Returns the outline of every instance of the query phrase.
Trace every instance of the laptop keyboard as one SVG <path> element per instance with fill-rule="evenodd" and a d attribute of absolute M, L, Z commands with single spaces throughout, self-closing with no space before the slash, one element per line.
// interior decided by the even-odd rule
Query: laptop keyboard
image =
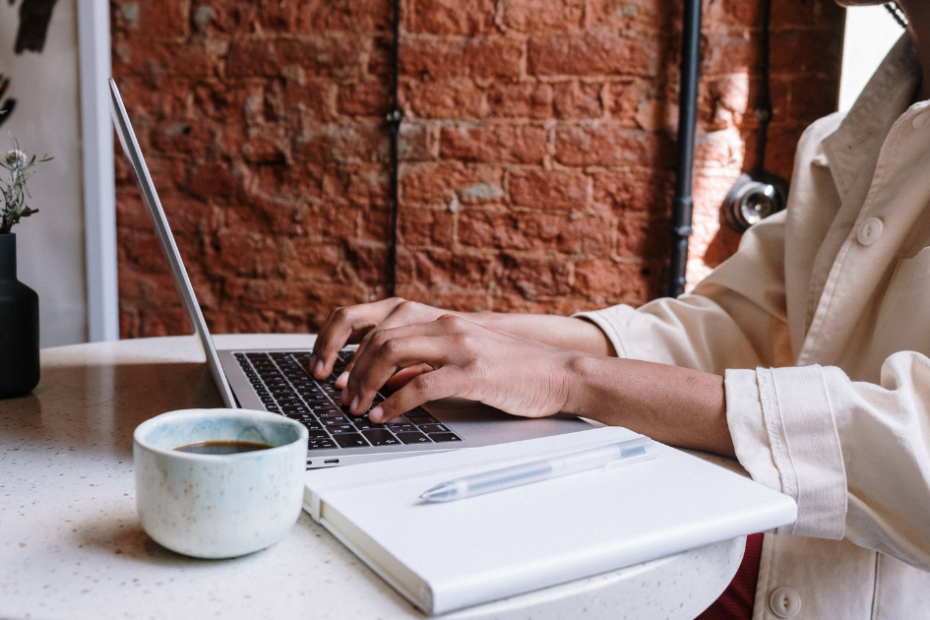
<path fill-rule="evenodd" d="M 339 355 L 332 374 L 322 382 L 317 380 L 308 373 L 310 351 L 284 352 L 235 352 L 234 356 L 267 410 L 271 412 L 280 413 L 305 425 L 309 432 L 309 450 L 412 444 L 457 442 L 463 440 L 423 409 L 419 407 L 385 424 L 373 424 L 366 415 L 356 416 L 349 413 L 348 407 L 340 404 L 339 397 L 341 391 L 335 387 L 335 380 L 345 369 L 353 353 L 344 349 Z M 374 400 L 374 406 L 386 399 L 380 391 Z"/>

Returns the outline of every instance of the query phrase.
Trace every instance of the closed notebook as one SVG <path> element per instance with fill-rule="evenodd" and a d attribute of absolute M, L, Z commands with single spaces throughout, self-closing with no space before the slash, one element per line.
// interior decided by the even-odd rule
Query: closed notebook
<path fill-rule="evenodd" d="M 636 433 L 620 428 L 601 428 L 566 435 L 339 468 L 307 471 L 304 509 L 400 593 L 425 612 L 437 614 L 599 574 L 734 537 L 776 528 L 797 519 L 794 500 L 734 473 L 658 443 L 656 459 L 622 467 L 590 471 L 446 503 L 427 503 L 418 498 L 425 490 L 450 479 L 637 437 Z"/>

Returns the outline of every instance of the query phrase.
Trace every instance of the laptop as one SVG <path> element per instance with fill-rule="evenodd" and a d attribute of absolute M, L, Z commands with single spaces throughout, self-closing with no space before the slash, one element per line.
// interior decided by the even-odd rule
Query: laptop
<path fill-rule="evenodd" d="M 202 344 L 213 380 L 226 407 L 269 411 L 297 420 L 306 426 L 310 434 L 307 457 L 307 469 L 375 461 L 432 452 L 513 442 L 592 429 L 591 424 L 572 416 L 560 415 L 537 420 L 512 416 L 482 404 L 460 399 L 448 399 L 427 404 L 385 424 L 373 424 L 364 416 L 353 416 L 341 405 L 334 381 L 352 358 L 354 346 L 344 349 L 332 375 L 324 381 L 317 381 L 308 372 L 309 349 L 241 350 L 216 350 L 114 80 L 110 78 L 111 110 L 116 131 L 136 180 L 178 289 L 192 330 Z M 388 396 L 382 392 L 375 399 L 376 403 Z"/>

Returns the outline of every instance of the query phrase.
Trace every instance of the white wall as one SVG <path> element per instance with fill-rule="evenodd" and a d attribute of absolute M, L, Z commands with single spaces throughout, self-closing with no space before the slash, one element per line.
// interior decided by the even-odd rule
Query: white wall
<path fill-rule="evenodd" d="M 27 188 L 33 197 L 26 203 L 40 212 L 22 220 L 13 230 L 17 235 L 19 279 L 40 294 L 40 346 L 44 347 L 118 338 L 112 130 L 109 119 L 105 80 L 110 75 L 108 5 L 104 0 L 60 0 L 55 4 L 42 51 L 14 52 L 21 0 L 0 1 L 0 72 L 11 80 L 5 98 L 15 98 L 16 107 L 0 129 L 0 155 L 11 149 L 9 135 L 16 137 L 27 154 L 50 155 L 54 160 L 37 166 Z M 81 11 L 79 32 L 78 7 Z"/>
<path fill-rule="evenodd" d="M 18 26 L 20 1 L 11 7 L 7 1 L 0 2 L 0 71 L 11 79 L 7 96 L 17 99 L 16 108 L 0 128 L 0 153 L 9 150 L 9 133 L 19 140 L 22 149 L 28 154 L 51 155 L 55 160 L 38 166 L 27 188 L 33 197 L 26 203 L 40 212 L 22 220 L 13 230 L 17 236 L 19 279 L 37 292 L 40 299 L 40 345 L 44 347 L 85 341 L 87 333 L 82 186 L 82 164 L 75 0 L 60 0 L 55 5 L 42 54 L 26 50 L 17 56 L 13 48 Z"/>
<path fill-rule="evenodd" d="M 902 35 L 904 31 L 889 12 L 882 6 L 848 7 L 847 12 L 839 102 L 839 110 L 846 111 L 851 107 L 889 50 Z"/>

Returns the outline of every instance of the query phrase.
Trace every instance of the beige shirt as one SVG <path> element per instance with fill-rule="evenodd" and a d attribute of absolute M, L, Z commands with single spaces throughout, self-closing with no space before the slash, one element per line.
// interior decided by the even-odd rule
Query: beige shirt
<path fill-rule="evenodd" d="M 744 236 L 738 253 L 718 268 L 688 296 L 654 301 L 636 310 L 623 305 L 581 315 L 601 326 L 621 356 L 678 365 L 725 375 L 727 418 L 739 461 L 757 481 L 793 497 L 798 502 L 798 522 L 765 537 L 753 618 L 902 619 L 930 618 L 930 510 L 930 122 L 930 100 L 910 105 L 920 81 L 920 67 L 911 41 L 906 35 L 893 49 L 849 114 L 824 117 L 805 132 L 799 144 L 787 210 L 754 226 Z"/>

